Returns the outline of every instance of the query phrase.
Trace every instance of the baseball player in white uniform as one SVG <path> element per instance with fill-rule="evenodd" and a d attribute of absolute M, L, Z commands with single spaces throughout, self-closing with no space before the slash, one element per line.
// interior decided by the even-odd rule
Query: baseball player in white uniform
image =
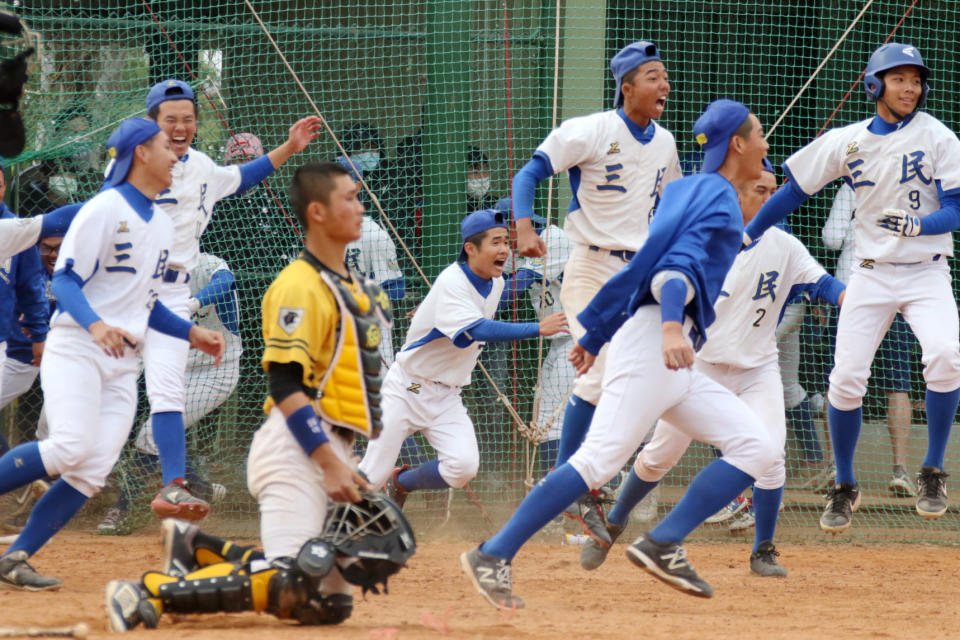
<path fill-rule="evenodd" d="M 509 341 L 558 333 L 567 326 L 563 314 L 552 314 L 539 322 L 513 323 L 493 320 L 504 287 L 503 268 L 510 254 L 506 214 L 488 208 L 471 213 L 461 223 L 462 247 L 457 261 L 443 270 L 414 314 L 405 344 L 387 373 L 382 392 L 384 426 L 379 438 L 371 441 L 359 467 L 375 488 L 386 483 L 386 492 L 402 507 L 408 493 L 415 490 L 461 488 L 475 476 L 479 467 L 479 452 L 474 428 L 461 398 L 461 388 L 468 384 L 484 343 L 490 341 Z M 406 466 L 393 469 L 403 440 L 421 429 L 439 457 L 412 470 Z"/>
<path fill-rule="evenodd" d="M 182 318 L 190 318 L 189 274 L 196 266 L 200 252 L 199 239 L 209 223 L 214 206 L 221 199 L 244 191 L 259 183 L 317 136 L 321 125 L 318 117 L 304 118 L 291 126 L 288 141 L 266 155 L 239 166 L 218 166 L 207 156 L 191 146 L 197 129 L 197 107 L 194 93 L 189 85 L 181 80 L 169 79 L 156 84 L 149 91 L 146 98 L 147 115 L 157 122 L 167 135 L 179 160 L 173 170 L 173 184 L 158 195 L 157 204 L 171 218 L 176 233 L 159 295 L 166 306 Z M 185 466 L 185 441 L 183 413 L 185 405 L 185 375 L 188 351 L 183 342 L 151 331 L 147 336 L 143 352 L 154 439 L 161 459 L 164 488 L 151 503 L 151 508 L 162 517 L 203 518 L 210 509 L 207 502 L 190 494 L 184 484 Z"/>
<path fill-rule="evenodd" d="M 189 352 L 185 380 L 186 390 L 189 396 L 184 415 L 184 428 L 190 428 L 226 401 L 233 392 L 239 380 L 240 358 L 243 352 L 239 329 L 239 304 L 233 274 L 225 261 L 213 254 L 201 253 L 189 279 L 191 294 L 189 304 L 192 320 L 199 326 L 219 333 L 225 337 L 225 350 L 219 364 L 208 354 L 193 349 Z M 141 425 L 135 441 L 136 452 L 132 465 L 135 474 L 142 476 L 155 470 L 159 462 L 157 447 L 153 438 L 151 420 L 146 420 Z M 130 502 L 139 483 L 127 480 L 123 485 L 118 499 L 107 512 L 98 526 L 98 533 L 109 535 L 123 532 Z M 223 499 L 225 492 L 223 485 L 211 485 L 195 467 L 188 455 L 185 468 L 186 479 L 203 498 Z"/>
<path fill-rule="evenodd" d="M 778 357 L 776 330 L 790 300 L 801 293 L 813 300 L 822 300 L 835 304 L 842 303 L 844 284 L 826 273 L 797 238 L 778 228 L 771 228 L 758 240 L 739 253 L 725 279 L 715 306 L 717 318 L 708 331 L 709 340 L 696 355 L 695 368 L 734 393 L 759 417 L 778 449 L 777 461 L 756 480 L 753 491 L 756 525 L 755 541 L 750 558 L 750 571 L 761 576 L 786 576 L 787 572 L 776 560 L 778 554 L 772 542 L 786 476 L 784 458 L 786 431 L 783 390 Z M 615 505 L 608 514 L 608 534 L 615 541 L 625 528 L 630 511 L 677 463 L 692 441 L 691 436 L 661 418 L 650 442 L 640 451 Z M 744 221 L 749 222 L 777 187 L 773 167 L 766 161 L 762 177 L 740 194 Z M 610 550 L 591 539 L 581 549 L 581 565 L 588 570 L 599 568 Z"/>
<path fill-rule="evenodd" d="M 478 592 L 495 607 L 520 608 L 524 602 L 512 594 L 511 561 L 522 545 L 576 497 L 588 489 L 599 487 L 616 475 L 638 447 L 653 422 L 662 417 L 683 433 L 718 447 L 724 453 L 695 476 L 685 496 L 658 525 L 632 543 L 626 552 L 631 561 L 670 585 L 691 595 L 710 597 L 714 592 L 686 560 L 682 541 L 696 527 L 758 479 L 783 455 L 755 414 L 729 390 L 693 368 L 695 350 L 702 347 L 715 316 L 713 306 L 741 244 L 743 229 L 739 195 L 760 177 L 767 147 L 758 118 L 739 102 L 723 99 L 712 102 L 694 124 L 694 136 L 704 150 L 703 172 L 668 184 L 644 245 L 627 266 L 605 284 L 578 318 L 587 331 L 571 352 L 570 359 L 580 374 L 590 367 L 603 344 L 612 339 L 598 407 L 584 443 L 568 461 L 551 472 L 532 490 L 502 530 L 478 547 L 460 555 L 460 566 Z"/>
<path fill-rule="evenodd" d="M 50 435 L 44 440 L 21 445 L 0 458 L 0 494 L 47 475 L 60 476 L 35 507 L 23 531 L 0 559 L 0 582 L 11 587 L 35 590 L 58 588 L 61 581 L 37 574 L 26 561 L 102 487 L 129 433 L 136 410 L 138 359 L 135 347 L 144 339 L 148 324 L 219 357 L 223 354 L 223 337 L 178 318 L 156 299 L 173 241 L 173 229 L 169 218 L 153 205 L 157 193 L 170 185 L 172 166 L 177 162 L 166 136 L 154 122 L 140 117 L 125 120 L 106 142 L 115 161 L 105 189 L 83 206 L 63 239 L 52 283 L 58 301 L 41 366 L 41 376 L 47 407 Z"/>
<path fill-rule="evenodd" d="M 548 136 L 513 180 L 513 210 L 517 226 L 519 252 L 532 258 L 544 255 L 545 242 L 535 234 L 531 221 L 536 184 L 559 172 L 567 171 L 573 196 L 563 228 L 573 247 L 565 269 L 560 301 L 570 318 L 572 336 L 578 340 L 586 332 L 575 319 L 606 281 L 623 268 L 645 241 L 650 223 L 665 184 L 682 176 L 674 136 L 655 121 L 662 116 L 670 90 L 666 69 L 655 44 L 642 40 L 626 46 L 610 61 L 616 87 L 612 110 L 566 120 Z M 606 348 L 588 373 L 577 378 L 564 416 L 557 466 L 563 464 L 583 441 L 599 398 L 606 354 Z M 583 496 L 580 502 L 580 515 L 592 536 L 604 539 L 603 513 L 595 497 Z"/>
<path fill-rule="evenodd" d="M 939 518 L 947 508 L 943 458 L 960 394 L 960 332 L 947 259 L 953 252 L 952 230 L 960 226 L 960 141 L 953 132 L 921 108 L 928 93 L 930 72 L 915 47 L 893 42 L 879 47 L 871 56 L 864 76 L 865 90 L 876 103 L 876 117 L 832 130 L 790 156 L 783 165 L 791 181 L 768 201 L 745 231 L 745 240 L 755 237 L 832 181 L 842 177 L 857 193 L 856 258 L 859 262 L 851 276 L 844 305 L 839 316 L 834 368 L 830 376 L 828 414 L 838 475 L 819 523 L 824 532 L 838 533 L 847 529 L 862 497 L 854 474 L 853 459 L 862 420 L 862 402 L 873 357 L 895 314 L 900 311 L 921 344 L 927 390 L 928 448 L 918 479 L 917 513 L 926 518 Z"/>
<path fill-rule="evenodd" d="M 403 274 L 398 265 L 396 245 L 385 230 L 368 215 L 364 215 L 361 237 L 348 245 L 346 256 L 347 265 L 361 274 L 367 279 L 377 283 L 388 295 L 393 304 L 404 297 L 405 289 Z M 379 346 L 384 365 L 388 367 L 393 363 L 394 355 L 392 332 L 386 332 Z"/>

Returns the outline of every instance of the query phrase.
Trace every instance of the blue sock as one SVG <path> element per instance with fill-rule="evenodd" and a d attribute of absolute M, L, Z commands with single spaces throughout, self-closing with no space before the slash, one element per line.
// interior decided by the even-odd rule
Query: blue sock
<path fill-rule="evenodd" d="M 6 453 L 0 459 L 0 495 L 21 487 L 33 481 L 44 477 L 47 473 L 39 453 L 38 442 L 34 441 L 19 445 Z"/>
<path fill-rule="evenodd" d="M 828 417 L 831 436 L 833 443 L 834 455 L 837 468 L 836 483 L 855 483 L 853 460 L 862 422 L 862 406 L 854 410 L 844 411 L 835 408 L 832 404 L 828 404 Z"/>
<path fill-rule="evenodd" d="M 163 482 L 164 486 L 178 479 L 183 479 L 185 475 L 185 451 L 186 447 L 185 436 L 185 429 L 181 412 L 161 412 L 152 414 L 152 431 L 155 443 L 158 450 L 163 474 Z"/>
<path fill-rule="evenodd" d="M 567 405 L 562 426 L 558 453 L 555 465 L 558 468 L 563 464 L 573 455 L 583 442 L 590 425 L 596 406 L 576 396 L 572 395 Z"/>
<path fill-rule="evenodd" d="M 607 516 L 608 522 L 620 526 L 625 525 L 630 512 L 644 497 L 658 485 L 660 481 L 652 482 L 642 480 L 636 473 L 635 469 L 631 468 L 630 472 L 623 484 L 615 504 Z"/>
<path fill-rule="evenodd" d="M 36 503 L 24 528 L 13 544 L 6 550 L 5 555 L 18 550 L 24 550 L 31 556 L 40 548 L 73 517 L 87 501 L 87 497 L 60 478 L 51 487 Z"/>
<path fill-rule="evenodd" d="M 798 442 L 803 451 L 805 462 L 818 463 L 823 461 L 823 455 L 815 423 L 813 417 L 809 398 L 805 397 L 796 407 L 786 409 L 786 416 Z"/>
<path fill-rule="evenodd" d="M 685 537 L 705 520 L 726 505 L 753 483 L 754 478 L 734 467 L 721 458 L 710 463 L 693 479 L 684 495 L 678 503 L 656 527 L 650 531 L 650 537 L 657 542 L 666 543 L 681 542 Z"/>
<path fill-rule="evenodd" d="M 783 487 L 775 489 L 761 489 L 754 487 L 752 495 L 755 520 L 755 542 L 753 550 L 755 552 L 762 541 L 773 541 L 778 515 L 783 493 Z"/>
<path fill-rule="evenodd" d="M 926 408 L 928 420 L 928 447 L 923 466 L 928 467 L 935 467 L 942 470 L 945 452 L 952 425 L 960 400 L 960 389 L 943 393 L 936 392 L 926 389 Z"/>
<path fill-rule="evenodd" d="M 480 549 L 483 553 L 499 558 L 512 559 L 524 543 L 551 520 L 561 513 L 563 509 L 588 490 L 588 486 L 576 470 L 567 463 L 553 471 L 537 484 L 519 506 L 505 526 L 492 538 L 481 545 Z"/>
<path fill-rule="evenodd" d="M 416 468 L 403 471 L 397 477 L 397 482 L 401 487 L 407 491 L 411 491 L 427 489 L 447 489 L 451 486 L 444 480 L 439 471 L 439 460 L 432 460 Z"/>

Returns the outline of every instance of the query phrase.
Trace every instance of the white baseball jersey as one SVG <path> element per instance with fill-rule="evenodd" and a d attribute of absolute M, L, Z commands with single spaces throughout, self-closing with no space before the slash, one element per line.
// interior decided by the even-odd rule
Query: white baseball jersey
<path fill-rule="evenodd" d="M 563 271 L 572 251 L 572 244 L 567 238 L 562 229 L 554 225 L 550 225 L 541 232 L 541 236 L 546 246 L 546 256 L 538 258 L 524 258 L 518 268 L 532 270 L 543 278 L 545 270 L 546 285 L 545 289 L 542 280 L 537 280 L 529 287 L 529 294 L 531 305 L 541 318 L 561 311 L 560 298 Z M 551 339 L 560 337 L 564 334 L 555 334 Z M 541 300 L 544 296 L 543 308 L 541 313 Z"/>
<path fill-rule="evenodd" d="M 797 238 L 773 226 L 767 230 L 758 241 L 739 253 L 725 279 L 719 298 L 715 304 L 716 320 L 707 330 L 708 340 L 696 357 L 706 362 L 749 369 L 777 361 L 776 328 L 785 304 L 806 286 L 813 285 L 826 273 Z"/>
<path fill-rule="evenodd" d="M 361 237 L 347 246 L 346 255 L 346 264 L 365 277 L 380 285 L 388 281 L 400 279 L 404 276 L 398 266 L 396 246 L 386 231 L 369 216 L 363 215 Z M 379 349 L 383 362 L 388 366 L 394 361 L 394 351 L 392 329 L 383 333 Z"/>
<path fill-rule="evenodd" d="M 186 155 L 179 160 L 172 170 L 173 182 L 170 188 L 157 195 L 156 204 L 171 217 L 175 228 L 175 240 L 170 253 L 169 266 L 191 271 L 196 264 L 200 253 L 199 240 L 210 221 L 215 204 L 220 200 L 235 193 L 241 184 L 241 174 L 238 166 L 219 166 L 205 154 L 191 147 Z"/>
<path fill-rule="evenodd" d="M 147 221 L 127 201 L 119 189 L 108 189 L 98 194 L 81 208 L 64 237 L 55 266 L 55 272 L 68 268 L 83 280 L 82 292 L 91 307 L 107 325 L 123 329 L 139 341 L 144 338 L 150 313 L 155 300 L 173 241 L 173 226 L 169 218 L 156 205 L 151 205 L 151 217 Z M 58 308 L 51 319 L 51 327 L 79 327 L 72 316 Z"/>
<path fill-rule="evenodd" d="M 242 353 L 242 343 L 239 335 L 235 334 L 228 329 L 218 315 L 215 304 L 210 304 L 199 308 L 192 318 L 199 326 L 218 332 L 225 337 L 225 350 L 221 366 L 227 366 L 234 362 L 238 362 Z M 222 259 L 212 254 L 200 253 L 196 267 L 190 272 L 189 284 L 191 296 L 194 296 L 209 283 L 214 274 L 219 271 L 230 271 L 228 264 Z M 213 357 L 197 349 L 191 349 L 189 357 L 189 366 L 193 367 L 214 364 Z M 233 306 L 239 316 L 239 301 L 235 289 L 231 294 Z"/>
<path fill-rule="evenodd" d="M 613 250 L 638 250 L 647 237 L 649 221 L 659 201 L 664 185 L 682 176 L 674 136 L 653 120 L 643 132 L 619 110 L 612 110 L 566 120 L 549 134 L 535 152 L 546 155 L 556 173 L 568 171 L 573 197 L 565 222 L 564 230 L 571 241 Z"/>
<path fill-rule="evenodd" d="M 929 259 L 936 254 L 953 256 L 952 234 L 903 238 L 887 235 L 872 222 L 887 208 L 901 209 L 922 218 L 940 208 L 938 188 L 948 193 L 960 189 L 960 143 L 955 134 L 934 117 L 924 112 L 918 112 L 898 129 L 885 135 L 879 135 L 868 130 L 872 118 L 829 131 L 792 155 L 785 163 L 789 175 L 804 193 L 815 194 L 832 181 L 842 177 L 856 192 L 856 259 L 896 263 L 910 263 Z"/>
<path fill-rule="evenodd" d="M 504 287 L 503 277 L 492 278 L 492 291 L 485 297 L 470 282 L 459 263 L 453 263 L 441 272 L 430 291 L 418 307 L 410 324 L 405 344 L 395 359 L 407 373 L 424 379 L 458 387 L 468 385 L 484 342 L 472 341 L 463 333 L 469 326 L 483 319 L 493 319 Z"/>
<path fill-rule="evenodd" d="M 42 216 L 36 216 L 29 218 L 11 218 L 0 221 L 0 261 L 5 260 L 37 244 L 40 236 L 42 225 Z"/>
<path fill-rule="evenodd" d="M 855 235 L 854 214 L 856 206 L 856 196 L 852 188 L 844 182 L 838 190 L 834 198 L 829 216 L 822 230 L 822 237 L 824 245 L 828 248 L 840 251 L 834 272 L 835 277 L 844 283 L 848 283 L 856 260 L 855 255 Z"/>

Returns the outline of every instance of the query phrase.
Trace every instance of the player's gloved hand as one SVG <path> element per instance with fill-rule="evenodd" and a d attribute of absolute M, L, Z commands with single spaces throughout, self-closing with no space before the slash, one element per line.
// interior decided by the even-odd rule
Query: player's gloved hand
<path fill-rule="evenodd" d="M 136 340 L 128 333 L 122 329 L 108 325 L 103 320 L 99 320 L 89 325 L 88 330 L 91 334 L 96 344 L 102 348 L 107 355 L 116 358 L 122 357 L 126 346 L 136 348 Z"/>
<path fill-rule="evenodd" d="M 539 322 L 540 332 L 540 336 L 551 336 L 561 332 L 569 334 L 567 318 L 563 312 L 558 312 L 545 317 Z"/>
<path fill-rule="evenodd" d="M 537 234 L 529 217 L 517 218 L 516 224 L 517 232 L 517 243 L 518 251 L 522 256 L 529 257 L 543 257 L 546 253 L 546 246 L 544 240 Z"/>
<path fill-rule="evenodd" d="M 881 230 L 890 235 L 901 237 L 914 237 L 920 234 L 921 228 L 921 223 L 920 218 L 900 209 L 884 209 L 881 216 L 875 221 Z"/>
<path fill-rule="evenodd" d="M 221 333 L 195 325 L 190 330 L 189 337 L 191 346 L 200 350 L 214 357 L 215 365 L 219 366 L 222 357 L 225 349 L 225 339 Z"/>
<path fill-rule="evenodd" d="M 188 308 L 190 316 L 194 316 L 197 312 L 201 306 L 199 300 L 193 296 L 188 299 Z"/>
<path fill-rule="evenodd" d="M 339 502 L 358 502 L 361 498 L 361 491 L 373 491 L 371 487 L 364 477 L 341 460 L 333 450 L 329 443 L 325 443 L 315 448 L 310 457 L 323 469 L 323 481 L 325 490 L 332 500 Z"/>
<path fill-rule="evenodd" d="M 662 350 L 665 366 L 671 370 L 679 370 L 685 368 L 689 368 L 693 365 L 695 353 L 692 347 L 685 339 L 683 335 L 683 327 L 681 323 L 670 321 L 662 324 Z"/>
<path fill-rule="evenodd" d="M 585 349 L 577 342 L 571 349 L 568 359 L 575 368 L 578 377 L 585 374 L 593 365 L 597 357 Z"/>

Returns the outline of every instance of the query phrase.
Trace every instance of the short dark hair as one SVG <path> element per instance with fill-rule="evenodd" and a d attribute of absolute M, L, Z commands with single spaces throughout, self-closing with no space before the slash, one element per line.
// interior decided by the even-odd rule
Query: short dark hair
<path fill-rule="evenodd" d="M 489 168 L 489 161 L 487 155 L 482 150 L 475 146 L 470 146 L 467 150 L 467 167 L 468 171 L 473 170 L 481 170 Z"/>
<path fill-rule="evenodd" d="M 294 174 L 289 191 L 289 197 L 296 216 L 303 229 L 307 230 L 307 219 L 306 212 L 308 205 L 312 202 L 319 202 L 325 205 L 329 203 L 330 194 L 333 190 L 336 178 L 342 175 L 351 176 L 350 172 L 339 164 L 334 162 L 325 161 L 306 164 L 298 168 Z"/>
<path fill-rule="evenodd" d="M 749 112 L 747 117 L 741 125 L 734 131 L 732 135 L 745 139 L 748 138 L 753 128 L 753 123 L 751 118 L 749 117 L 752 112 Z"/>
<path fill-rule="evenodd" d="M 161 102 L 148 111 L 148 117 L 156 122 L 157 120 L 160 108 L 163 102 Z M 198 119 L 198 106 L 195 100 L 190 100 L 193 104 L 194 116 Z M 189 98 L 180 98 L 185 100 L 189 100 Z M 167 100 L 166 103 L 172 100 Z"/>
<path fill-rule="evenodd" d="M 340 136 L 341 142 L 348 154 L 353 154 L 367 147 L 373 147 L 382 155 L 383 142 L 378 130 L 366 122 L 356 122 L 347 127 L 342 131 Z"/>
<path fill-rule="evenodd" d="M 481 247 L 483 239 L 485 238 L 491 229 L 488 229 L 470 236 L 465 240 L 464 244 L 468 243 L 472 244 L 479 250 Z"/>

